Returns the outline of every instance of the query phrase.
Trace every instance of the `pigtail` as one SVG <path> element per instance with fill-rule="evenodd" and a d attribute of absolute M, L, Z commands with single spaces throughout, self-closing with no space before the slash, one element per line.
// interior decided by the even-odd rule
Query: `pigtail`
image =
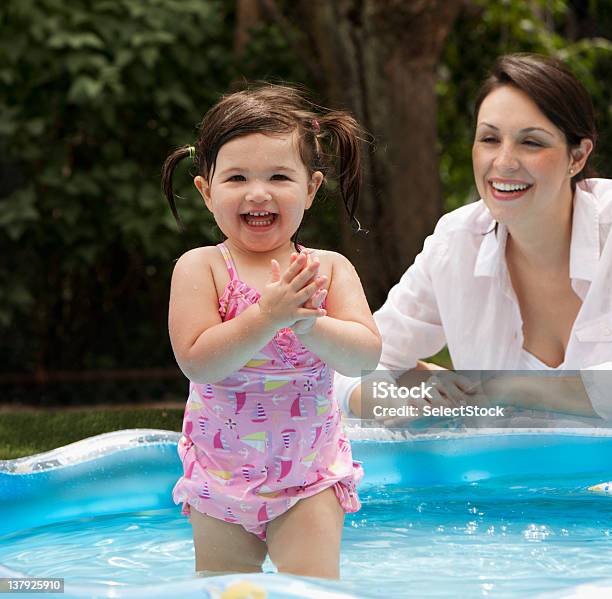
<path fill-rule="evenodd" d="M 186 230 L 178 214 L 175 202 L 172 184 L 173 174 L 177 164 L 183 159 L 191 155 L 193 151 L 191 146 L 183 146 L 175 151 L 166 158 L 162 168 L 162 188 L 169 204 L 172 213 L 181 231 Z"/>
<path fill-rule="evenodd" d="M 361 128 L 355 119 L 347 113 L 338 111 L 332 111 L 313 121 L 316 140 L 326 142 L 330 147 L 330 157 L 335 163 L 334 175 L 339 185 L 339 191 L 355 232 L 364 231 L 355 215 L 358 207 L 361 185 Z"/>

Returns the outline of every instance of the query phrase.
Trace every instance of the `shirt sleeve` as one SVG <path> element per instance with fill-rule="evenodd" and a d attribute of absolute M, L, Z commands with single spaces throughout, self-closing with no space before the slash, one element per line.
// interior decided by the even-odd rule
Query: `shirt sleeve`
<path fill-rule="evenodd" d="M 351 377 L 345 376 L 335 371 L 334 376 L 334 389 L 342 414 L 346 417 L 355 417 L 355 414 L 352 413 L 349 406 L 349 402 L 350 396 L 354 390 L 361 382 L 361 377 Z"/>
<path fill-rule="evenodd" d="M 604 420 L 612 421 L 612 361 L 608 361 L 603 363 L 585 368 L 580 371 L 582 381 L 594 411 Z"/>
<path fill-rule="evenodd" d="M 363 382 L 368 380 L 368 377 L 347 377 L 335 371 L 334 378 L 334 388 L 339 405 L 344 416 L 353 418 L 357 416 L 350 409 L 349 403 L 350 397 L 355 388 Z M 376 376 L 375 380 L 385 379 L 389 382 L 396 382 L 395 376 L 401 373 L 393 373 L 389 371 L 383 366 L 379 364 L 377 368 L 374 372 Z"/>
<path fill-rule="evenodd" d="M 380 364 L 390 370 L 408 370 L 415 367 L 418 359 L 430 356 L 441 350 L 445 343 L 445 336 L 441 321 L 435 294 L 435 286 L 431 275 L 447 250 L 446 237 L 441 230 L 442 218 L 433 234 L 426 239 L 423 250 L 389 293 L 384 305 L 373 315 L 381 334 L 383 342 Z"/>
<path fill-rule="evenodd" d="M 414 263 L 391 290 L 385 304 L 373 315 L 382 337 L 383 345 L 381 359 L 377 370 L 389 370 L 392 379 L 401 372 L 415 367 L 418 359 L 430 356 L 441 350 L 445 343 L 445 335 L 441 323 L 431 277 L 430 270 L 441 257 L 445 247 L 443 230 L 444 216 L 439 222 L 433 234 L 426 239 L 423 250 L 417 257 Z M 336 396 L 343 414 L 349 417 L 356 416 L 350 412 L 349 404 L 350 395 L 361 382 L 361 377 L 347 377 L 336 372 L 334 382 Z"/>

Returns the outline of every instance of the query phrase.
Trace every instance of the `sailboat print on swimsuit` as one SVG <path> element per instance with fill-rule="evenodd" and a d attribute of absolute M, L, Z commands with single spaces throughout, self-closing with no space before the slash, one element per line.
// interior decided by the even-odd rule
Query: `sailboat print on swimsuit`
<path fill-rule="evenodd" d="M 307 416 L 303 398 L 302 399 L 301 394 L 298 393 L 296 398 L 293 401 L 290 410 L 290 417 L 295 420 L 304 420 Z"/>
<path fill-rule="evenodd" d="M 240 439 L 242 442 L 252 447 L 258 451 L 262 453 L 266 450 L 268 444 L 267 431 L 262 431 L 241 436 Z"/>
<path fill-rule="evenodd" d="M 234 408 L 235 416 L 239 414 L 243 408 L 246 402 L 246 392 L 236 392 L 231 394 L 229 399 L 235 403 Z"/>
<path fill-rule="evenodd" d="M 200 498 L 206 499 L 210 499 L 210 491 L 209 487 L 208 482 L 204 480 L 202 483 L 202 486 L 199 495 Z"/>
<path fill-rule="evenodd" d="M 232 479 L 232 474 L 230 471 L 218 470 L 214 470 L 206 467 L 206 473 L 215 477 L 216 481 L 224 485 Z"/>
<path fill-rule="evenodd" d="M 270 391 L 278 389 L 292 382 L 292 379 L 285 375 L 271 375 L 267 374 L 264 378 L 264 391 Z"/>
<path fill-rule="evenodd" d="M 230 447 L 227 442 L 222 433 L 221 429 L 218 429 L 216 434 L 214 435 L 213 444 L 214 449 L 216 450 L 228 452 L 230 451 Z"/>
<path fill-rule="evenodd" d="M 275 456 L 275 474 L 277 477 L 277 482 L 281 482 L 290 472 L 292 468 L 293 464 L 293 460 L 291 458 L 284 456 Z"/>
<path fill-rule="evenodd" d="M 204 405 L 200 396 L 195 386 L 191 390 L 188 397 L 187 403 L 187 407 L 188 411 L 192 412 L 197 412 L 203 409 Z"/>
<path fill-rule="evenodd" d="M 255 465 L 251 464 L 244 464 L 241 469 L 242 474 L 244 479 L 248 482 L 249 482 L 253 479 L 253 475 L 257 472 Z"/>
<path fill-rule="evenodd" d="M 262 403 L 258 401 L 256 407 L 253 411 L 253 416 L 251 421 L 257 423 L 261 423 L 267 421 L 267 416 Z"/>
<path fill-rule="evenodd" d="M 226 507 L 224 519 L 227 522 L 234 523 L 238 521 L 238 520 L 231 510 L 231 507 L 227 506 L 229 507 Z"/>
<path fill-rule="evenodd" d="M 302 458 L 301 463 L 306 466 L 310 467 L 314 461 L 317 455 L 318 451 L 315 451 Z"/>
<path fill-rule="evenodd" d="M 199 416 L 198 419 L 198 427 L 202 435 L 205 436 L 208 429 L 209 419 L 208 417 L 204 416 Z"/>
<path fill-rule="evenodd" d="M 322 395 L 318 395 L 315 397 L 316 409 L 316 416 L 320 416 L 326 413 L 330 408 L 330 400 L 326 397 Z"/>
<path fill-rule="evenodd" d="M 271 520 L 272 519 L 271 515 L 268 511 L 266 502 L 264 503 L 259 510 L 257 516 L 258 522 L 267 522 Z"/>
<path fill-rule="evenodd" d="M 282 440 L 284 445 L 285 449 L 290 449 L 294 443 L 297 435 L 296 429 L 284 429 L 281 433 Z"/>
<path fill-rule="evenodd" d="M 311 444 L 310 449 L 314 448 L 320 436 L 323 429 L 323 425 L 317 424 L 313 424 L 311 428 Z"/>

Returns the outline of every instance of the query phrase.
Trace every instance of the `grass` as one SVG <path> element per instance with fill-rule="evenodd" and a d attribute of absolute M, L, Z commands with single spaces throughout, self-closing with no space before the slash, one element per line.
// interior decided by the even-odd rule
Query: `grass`
<path fill-rule="evenodd" d="M 88 437 L 117 430 L 136 428 L 147 428 L 180 431 L 182 422 L 183 410 L 172 408 L 148 408 L 110 409 L 84 409 L 32 411 L 28 410 L 4 411 L 0 412 L 0 459 L 12 459 L 35 454 L 57 448 Z"/>
<path fill-rule="evenodd" d="M 11 410 L 7 407 L 0 412 L 0 460 L 16 458 L 35 454 L 61 447 L 82 439 L 111 431 L 135 428 L 146 428 L 181 431 L 183 408 L 143 407 L 106 409 L 93 407 L 80 409 L 49 408 L 44 410 Z M 453 367 L 446 347 L 443 350 L 428 360 L 448 368 Z"/>

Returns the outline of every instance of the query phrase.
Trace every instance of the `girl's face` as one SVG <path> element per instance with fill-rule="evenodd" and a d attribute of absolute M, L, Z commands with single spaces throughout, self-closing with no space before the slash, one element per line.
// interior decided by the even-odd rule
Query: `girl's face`
<path fill-rule="evenodd" d="M 475 180 L 479 193 L 495 220 L 509 225 L 527 219 L 545 219 L 559 214 L 564 207 L 570 208 L 572 195 L 571 188 L 571 177 L 579 172 L 592 148 L 592 143 L 587 139 L 583 140 L 579 147 L 570 152 L 563 132 L 554 125 L 525 93 L 507 84 L 492 91 L 481 104 L 472 154 Z"/>
<path fill-rule="evenodd" d="M 290 244 L 290 239 L 301 223 L 305 210 L 309 208 L 324 176 L 318 171 L 309 176 L 299 154 L 297 132 L 269 135 L 256 133 L 232 139 L 220 148 L 212 178 L 209 182 L 198 175 L 194 182 L 224 235 L 238 247 L 253 252 L 265 252 L 274 250 Z"/>

